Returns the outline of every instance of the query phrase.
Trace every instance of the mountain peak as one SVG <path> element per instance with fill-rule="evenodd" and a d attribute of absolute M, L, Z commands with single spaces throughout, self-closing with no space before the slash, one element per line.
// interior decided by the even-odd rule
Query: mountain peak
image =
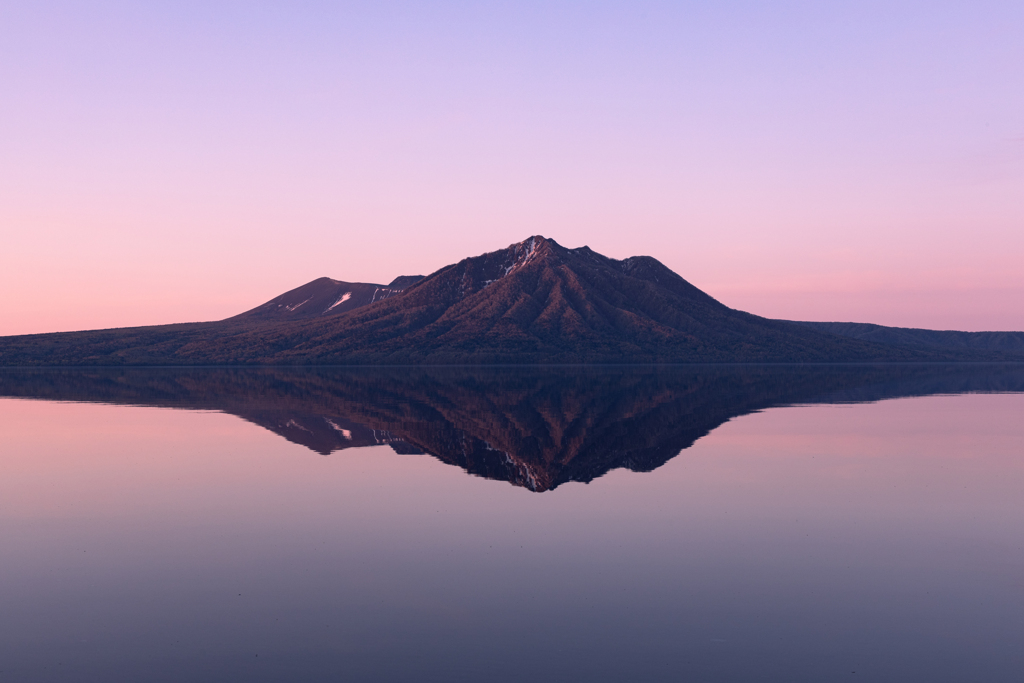
<path fill-rule="evenodd" d="M 504 275 L 508 275 L 539 257 L 551 256 L 558 245 L 553 241 L 539 235 L 535 235 L 519 243 L 511 245 L 507 250 L 508 256 L 506 269 Z"/>

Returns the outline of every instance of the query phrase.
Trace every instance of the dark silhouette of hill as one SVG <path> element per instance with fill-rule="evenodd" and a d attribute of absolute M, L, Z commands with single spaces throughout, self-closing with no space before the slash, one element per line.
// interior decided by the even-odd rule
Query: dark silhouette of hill
<path fill-rule="evenodd" d="M 979 332 L 945 331 L 911 328 L 889 327 L 865 323 L 821 322 L 801 322 L 800 324 L 819 331 L 846 337 L 890 345 L 914 348 L 971 351 L 990 351 L 1024 355 L 1024 332 Z"/>
<path fill-rule="evenodd" d="M 344 449 L 386 444 L 398 453 L 426 453 L 473 474 L 505 481 L 537 491 L 550 490 L 567 481 L 590 481 L 615 468 L 650 472 L 729 419 L 770 407 L 797 404 L 875 401 L 888 398 L 969 392 L 1024 392 L 1024 366 L 906 364 L 878 366 L 716 366 L 624 368 L 516 368 L 198 369 L 11 369 L 0 371 L 0 396 L 220 411 L 233 414 L 324 455 Z"/>
<path fill-rule="evenodd" d="M 506 364 L 758 362 L 875 362 L 1024 359 L 1024 354 L 1003 350 L 905 346 L 858 339 L 797 323 L 763 318 L 722 305 L 650 256 L 615 260 L 586 248 L 570 249 L 537 235 L 505 249 L 462 260 L 421 279 L 400 278 L 388 287 L 321 279 L 298 288 L 244 314 L 220 322 L 0 338 L 0 364 L 5 365 L 324 364 Z"/>

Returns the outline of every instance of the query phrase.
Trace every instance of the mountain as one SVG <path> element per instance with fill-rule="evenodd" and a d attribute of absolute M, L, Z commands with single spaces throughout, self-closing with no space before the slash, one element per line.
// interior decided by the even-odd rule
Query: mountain
<path fill-rule="evenodd" d="M 283 349 L 274 356 L 275 362 L 422 363 L 532 363 L 720 361 L 809 361 L 912 359 L 918 354 L 826 334 L 785 322 L 768 320 L 728 308 L 695 287 L 650 256 L 620 260 L 605 257 L 587 248 L 568 249 L 545 237 L 536 236 L 508 248 L 464 260 L 440 270 L 399 296 L 353 311 L 341 318 L 264 331 L 261 337 Z M 221 347 L 225 358 L 243 357 L 249 340 L 240 338 Z"/>
<path fill-rule="evenodd" d="M 547 491 L 569 481 L 589 482 L 618 467 L 640 472 L 656 469 L 729 419 L 772 407 L 797 404 L 867 402 L 899 397 L 972 392 L 1024 392 L 1024 366 L 934 363 L 872 365 L 707 365 L 662 367 L 372 368 L 191 368 L 7 369 L 0 371 L 0 396 L 216 411 L 233 414 L 323 456 L 353 448 L 384 445 L 401 454 L 426 453 L 475 475 L 504 481 L 536 491 Z"/>
<path fill-rule="evenodd" d="M 387 287 L 319 279 L 243 314 L 220 322 L 0 338 L 0 365 L 321 364 L 455 364 L 934 361 L 1022 358 L 1012 352 L 899 346 L 844 336 L 798 323 L 767 319 L 726 307 L 648 255 L 614 260 L 585 247 L 570 249 L 539 235 L 507 248 L 462 260 L 409 285 L 410 278 L 401 278 Z"/>

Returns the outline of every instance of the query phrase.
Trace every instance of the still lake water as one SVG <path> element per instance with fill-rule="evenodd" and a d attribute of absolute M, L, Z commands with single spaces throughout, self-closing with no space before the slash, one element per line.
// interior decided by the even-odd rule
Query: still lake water
<path fill-rule="evenodd" d="M 167 370 L 1 370 L 0 387 L 0 681 L 1020 681 L 1024 662 L 1024 366 L 752 367 L 595 369 Z"/>

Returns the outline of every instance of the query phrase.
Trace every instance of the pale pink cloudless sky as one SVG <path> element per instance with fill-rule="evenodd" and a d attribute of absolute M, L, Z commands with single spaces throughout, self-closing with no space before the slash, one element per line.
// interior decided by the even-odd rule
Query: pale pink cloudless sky
<path fill-rule="evenodd" d="M 773 318 L 861 321 L 946 329 L 1024 329 L 1024 2 L 365 2 L 0 2 L 0 335 L 217 319 L 240 312 L 319 276 L 373 283 L 422 272 L 538 234 L 617 257 L 649 253 L 728 305 Z"/>

